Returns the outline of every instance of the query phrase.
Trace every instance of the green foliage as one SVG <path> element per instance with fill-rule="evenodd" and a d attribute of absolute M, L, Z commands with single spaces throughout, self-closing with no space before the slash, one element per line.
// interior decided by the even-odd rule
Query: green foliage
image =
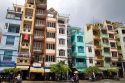
<path fill-rule="evenodd" d="M 95 66 L 91 67 L 91 66 L 85 69 L 85 71 L 86 74 L 98 73 L 102 71 L 97 67 Z"/>
<path fill-rule="evenodd" d="M 118 71 L 118 69 L 107 69 L 107 70 L 110 74 L 112 72 L 117 73 Z"/>
<path fill-rule="evenodd" d="M 60 73 L 65 74 L 70 71 L 71 71 L 71 70 L 68 65 L 65 64 L 64 61 L 60 61 L 59 63 L 51 65 L 51 70 L 50 68 L 51 72 L 53 72 L 57 74 L 62 74 Z"/>
<path fill-rule="evenodd" d="M 16 73 L 22 70 L 19 68 L 7 68 L 9 69 L 4 69 L 4 72 L 8 74 L 12 73 Z"/>

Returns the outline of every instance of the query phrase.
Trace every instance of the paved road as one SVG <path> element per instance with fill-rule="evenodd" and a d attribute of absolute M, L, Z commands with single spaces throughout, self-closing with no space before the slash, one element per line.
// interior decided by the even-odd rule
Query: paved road
<path fill-rule="evenodd" d="M 116 80 L 111 80 L 105 79 L 107 80 L 104 80 L 92 82 L 84 80 L 80 80 L 80 82 L 78 83 L 125 83 L 125 80 L 115 81 Z M 70 82 L 64 82 L 60 81 L 62 82 L 56 81 L 25 81 L 22 83 L 72 83 Z"/>

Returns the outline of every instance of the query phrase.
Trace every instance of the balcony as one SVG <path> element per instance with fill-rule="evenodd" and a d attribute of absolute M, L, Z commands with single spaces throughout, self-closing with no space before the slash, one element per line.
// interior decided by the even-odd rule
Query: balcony
<path fill-rule="evenodd" d="M 42 41 L 44 38 L 44 36 L 40 35 L 35 35 L 34 33 L 34 40 Z"/>
<path fill-rule="evenodd" d="M 102 55 L 98 55 L 98 57 L 97 55 L 95 59 L 100 61 L 104 60 L 104 57 Z"/>
<path fill-rule="evenodd" d="M 24 49 L 29 49 L 29 44 L 27 43 L 22 43 L 22 44 L 21 48 Z"/>
<path fill-rule="evenodd" d="M 38 4 L 37 7 L 38 8 L 42 9 L 46 9 L 47 8 L 47 4 L 45 3 L 40 3 L 42 4 Z"/>
<path fill-rule="evenodd" d="M 109 37 L 108 34 L 101 34 L 101 37 L 104 38 L 108 38 Z"/>
<path fill-rule="evenodd" d="M 33 49 L 34 53 L 42 53 L 43 51 L 41 47 L 34 47 Z"/>
<path fill-rule="evenodd" d="M 35 29 L 42 30 L 46 29 L 45 28 L 45 24 L 37 24 L 36 22 L 35 27 Z"/>
<path fill-rule="evenodd" d="M 43 12 L 36 12 L 36 17 L 38 18 L 42 18 L 42 19 L 46 18 L 47 15 L 45 11 Z"/>
<path fill-rule="evenodd" d="M 96 62 L 95 66 L 100 67 L 104 67 L 104 65 L 103 61 L 97 61 L 97 64 Z"/>
<path fill-rule="evenodd" d="M 31 55 L 27 52 L 23 52 L 19 53 L 18 57 L 20 57 L 29 58 L 30 56 Z"/>
<path fill-rule="evenodd" d="M 76 62 L 75 65 L 75 67 L 80 68 L 82 68 L 87 67 L 86 62 Z"/>
<path fill-rule="evenodd" d="M 30 64 L 30 58 L 22 57 L 17 57 L 17 60 L 16 65 L 21 66 L 29 66 Z"/>
<path fill-rule="evenodd" d="M 25 20 L 32 21 L 32 16 L 25 16 Z"/>

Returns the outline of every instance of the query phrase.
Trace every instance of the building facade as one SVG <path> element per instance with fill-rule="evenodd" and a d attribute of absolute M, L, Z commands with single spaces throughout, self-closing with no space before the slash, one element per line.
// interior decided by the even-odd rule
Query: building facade
<path fill-rule="evenodd" d="M 72 67 L 77 69 L 77 71 L 80 71 L 78 72 L 83 73 L 85 68 L 87 67 L 86 60 L 85 45 L 84 33 L 80 31 L 80 28 L 76 27 L 72 27 L 70 28 L 71 36 L 71 44 L 72 54 L 71 52 L 72 56 Z"/>
<path fill-rule="evenodd" d="M 7 9 L 6 17 L 5 20 L 5 25 L 4 23 L 1 31 L 2 31 L 1 33 L 1 37 L 0 42 L 1 40 L 0 47 L 0 70 L 3 69 L 12 67 L 16 67 L 16 59 L 18 55 L 18 51 L 19 41 L 20 33 L 19 35 L 20 31 L 20 27 L 22 12 L 22 6 L 14 4 L 13 7 L 13 9 Z"/>
<path fill-rule="evenodd" d="M 29 77 L 29 79 L 43 79 L 44 75 L 42 73 L 44 70 L 44 66 L 46 51 L 46 30 L 47 24 L 46 20 L 47 16 L 47 1 L 45 0 L 26 0 L 26 1 L 23 8 L 23 12 L 21 25 L 20 32 L 20 39 L 19 50 L 19 54 L 17 58 L 16 66 L 17 68 L 21 68 L 22 70 L 23 79 L 27 79 L 25 78 Z"/>
<path fill-rule="evenodd" d="M 105 70 L 106 69 L 110 68 L 115 69 L 117 68 L 118 57 L 118 53 L 117 48 L 115 37 L 115 30 L 114 32 L 115 28 L 113 22 L 109 21 L 104 21 L 106 22 L 100 23 L 89 24 L 84 28 L 85 30 L 85 35 L 86 43 L 91 43 L 93 45 L 94 51 L 94 58 L 93 58 L 95 61 L 95 66 L 99 67 L 101 70 L 101 68 Z"/>
<path fill-rule="evenodd" d="M 119 68 L 119 76 L 124 77 L 125 77 L 125 50 L 124 52 L 125 48 L 125 25 L 121 23 L 117 23 L 119 22 L 115 23 L 116 25 L 115 32 L 117 33 L 115 34 L 117 43 L 117 47 L 119 58 L 118 66 Z"/>

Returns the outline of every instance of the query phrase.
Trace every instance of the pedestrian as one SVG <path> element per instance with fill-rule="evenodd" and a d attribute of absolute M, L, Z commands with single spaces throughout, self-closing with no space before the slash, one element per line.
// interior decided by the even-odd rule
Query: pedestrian
<path fill-rule="evenodd" d="M 16 83 L 22 83 L 22 79 L 20 74 L 18 74 L 16 78 Z"/>

